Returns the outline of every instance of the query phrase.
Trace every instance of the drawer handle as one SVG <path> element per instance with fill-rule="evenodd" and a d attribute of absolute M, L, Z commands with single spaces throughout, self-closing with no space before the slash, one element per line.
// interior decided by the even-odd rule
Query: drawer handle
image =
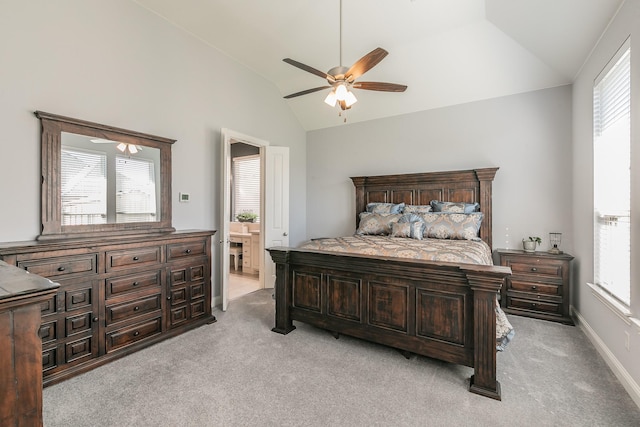
<path fill-rule="evenodd" d="M 99 318 L 96 316 L 97 317 L 93 317 L 92 321 L 94 322 L 98 322 Z"/>
<path fill-rule="evenodd" d="M 139 306 L 135 306 L 134 309 L 134 311 L 138 311 L 140 309 Z"/>
<path fill-rule="evenodd" d="M 65 271 L 65 267 L 64 266 L 60 266 L 57 270 L 61 272 Z"/>
<path fill-rule="evenodd" d="M 139 282 L 135 281 L 137 282 L 133 282 L 132 285 L 133 286 L 138 286 L 139 284 Z"/>
<path fill-rule="evenodd" d="M 539 305 L 536 303 L 531 303 L 531 306 L 535 308 L 536 307 Z"/>
<path fill-rule="evenodd" d="M 171 296 L 167 296 L 166 298 L 167 300 L 171 300 Z"/>
<path fill-rule="evenodd" d="M 532 287 L 531 285 L 531 290 L 536 290 L 537 288 L 537 286 L 533 285 Z"/>
<path fill-rule="evenodd" d="M 138 336 L 140 334 L 139 331 L 135 331 L 133 334 L 134 336 Z"/>
<path fill-rule="evenodd" d="M 531 270 L 532 272 L 536 272 L 537 270 L 537 268 L 536 267 L 532 267 Z"/>
<path fill-rule="evenodd" d="M 186 254 L 190 254 L 191 253 L 191 249 L 186 249 L 185 252 Z"/>
<path fill-rule="evenodd" d="M 139 259 L 139 257 L 138 256 L 134 256 L 133 259 L 133 261 L 138 261 Z"/>

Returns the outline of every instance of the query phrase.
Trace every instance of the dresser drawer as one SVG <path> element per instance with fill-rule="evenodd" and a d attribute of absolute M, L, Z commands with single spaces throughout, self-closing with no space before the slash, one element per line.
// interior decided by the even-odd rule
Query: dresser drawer
<path fill-rule="evenodd" d="M 109 299 L 132 292 L 138 291 L 143 289 L 160 288 L 162 271 L 160 270 L 154 270 L 156 271 L 145 272 L 145 273 L 114 277 L 106 280 L 105 298 Z"/>
<path fill-rule="evenodd" d="M 515 279 L 510 279 L 508 282 L 509 291 L 510 290 L 525 292 L 529 292 L 534 294 L 553 295 L 561 295 L 561 291 L 562 287 L 556 284 L 552 284 L 536 282 L 524 281 L 519 280 Z"/>
<path fill-rule="evenodd" d="M 200 240 L 196 241 L 171 244 L 167 245 L 167 260 L 169 261 L 179 259 L 186 257 L 195 256 L 201 256 L 206 254 L 206 240 Z"/>
<path fill-rule="evenodd" d="M 137 316 L 152 312 L 161 309 L 161 296 L 159 294 L 125 303 L 114 305 L 107 305 L 105 309 L 106 311 L 106 325 Z"/>
<path fill-rule="evenodd" d="M 111 352 L 149 337 L 159 334 L 161 331 L 161 318 L 159 317 L 154 319 L 114 331 L 106 335 L 106 351 Z"/>
<path fill-rule="evenodd" d="M 106 251 L 106 261 L 107 271 L 117 269 L 136 267 L 142 265 L 149 265 L 159 263 L 161 262 L 161 246 L 151 246 L 147 247 L 123 250 L 111 251 Z"/>
<path fill-rule="evenodd" d="M 49 278 L 59 278 L 63 276 L 75 274 L 90 274 L 97 273 L 97 254 L 87 254 L 85 255 L 76 255 L 61 257 L 18 261 L 17 266 L 37 275 Z"/>

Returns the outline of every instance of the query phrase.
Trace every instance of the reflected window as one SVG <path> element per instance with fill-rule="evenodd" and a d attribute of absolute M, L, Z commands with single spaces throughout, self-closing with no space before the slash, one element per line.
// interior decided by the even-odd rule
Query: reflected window
<path fill-rule="evenodd" d="M 63 146 L 61 152 L 62 167 L 61 172 L 61 189 L 62 225 L 97 224 L 105 224 L 107 220 L 107 159 L 104 153 Z"/>
<path fill-rule="evenodd" d="M 120 223 L 129 222 L 139 222 L 156 221 L 156 192 L 154 162 L 146 159 L 137 159 L 121 156 L 116 156 L 116 222 Z"/>

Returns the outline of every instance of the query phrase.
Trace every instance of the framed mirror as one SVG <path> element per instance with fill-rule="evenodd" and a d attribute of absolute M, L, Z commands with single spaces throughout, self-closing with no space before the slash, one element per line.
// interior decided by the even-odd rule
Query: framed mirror
<path fill-rule="evenodd" d="M 41 212 L 42 224 L 39 240 L 101 236 L 110 233 L 120 235 L 124 234 L 155 233 L 175 231 L 171 224 L 171 146 L 175 140 L 52 114 L 36 110 L 35 114 L 41 121 L 41 158 L 42 180 Z"/>

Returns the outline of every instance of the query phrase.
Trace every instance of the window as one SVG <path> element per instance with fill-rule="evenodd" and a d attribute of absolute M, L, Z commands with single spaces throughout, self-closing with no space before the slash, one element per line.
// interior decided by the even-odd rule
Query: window
<path fill-rule="evenodd" d="M 233 220 L 239 214 L 245 212 L 251 212 L 257 215 L 256 222 L 259 222 L 260 206 L 260 155 L 245 156 L 233 158 Z"/>
<path fill-rule="evenodd" d="M 104 153 L 63 146 L 61 152 L 61 162 L 65 165 L 61 170 L 61 185 L 62 225 L 95 224 L 105 224 L 107 220 L 107 159 Z"/>
<path fill-rule="evenodd" d="M 631 115 L 630 94 L 630 61 L 631 51 L 628 40 L 601 73 L 595 82 L 593 95 L 594 121 L 594 275 L 595 283 L 616 299 L 626 305 L 630 306 L 630 257 L 631 155 L 630 144 L 631 138 L 630 119 Z"/>
<path fill-rule="evenodd" d="M 137 159 L 121 156 L 116 156 L 116 222 L 120 223 L 129 222 L 140 222 L 157 221 L 156 214 L 156 193 L 154 164 L 153 161 L 145 159 Z"/>

